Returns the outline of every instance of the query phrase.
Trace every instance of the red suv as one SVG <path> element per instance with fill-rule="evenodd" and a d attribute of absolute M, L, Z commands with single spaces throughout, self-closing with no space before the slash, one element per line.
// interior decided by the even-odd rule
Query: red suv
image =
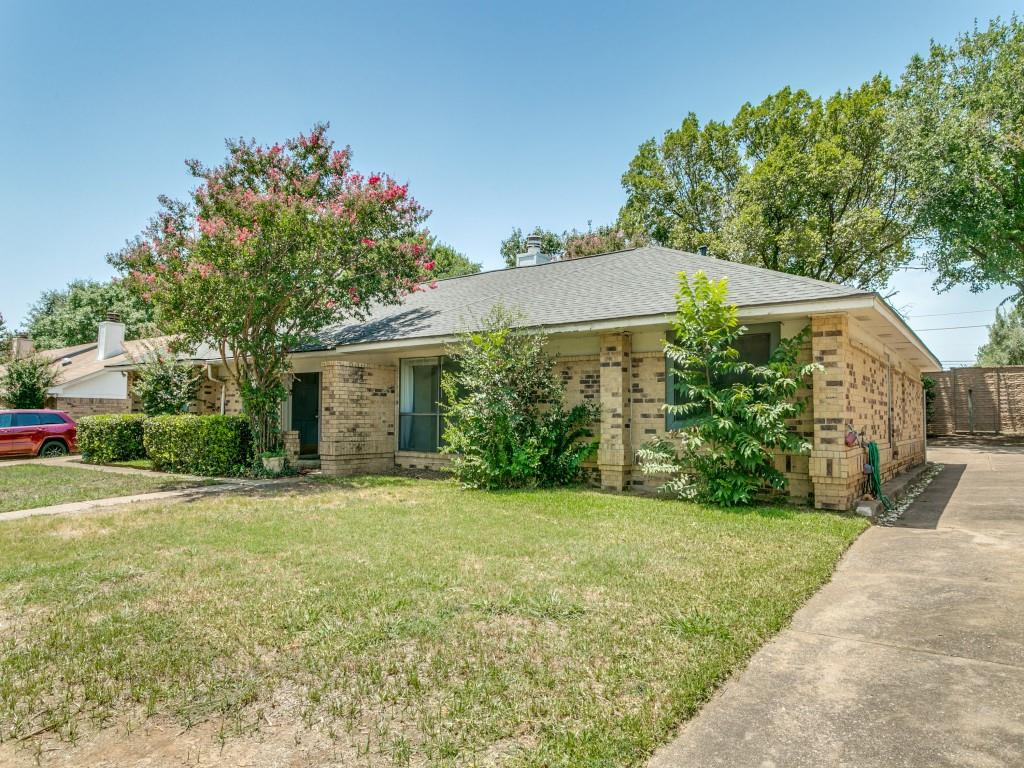
<path fill-rule="evenodd" d="M 65 455 L 75 450 L 76 424 L 65 412 L 50 410 L 0 410 L 0 457 L 19 456 L 32 456 L 53 457 Z"/>

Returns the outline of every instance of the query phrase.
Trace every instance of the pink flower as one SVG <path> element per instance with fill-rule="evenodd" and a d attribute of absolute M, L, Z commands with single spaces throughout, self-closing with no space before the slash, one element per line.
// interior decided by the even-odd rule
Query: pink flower
<path fill-rule="evenodd" d="M 238 244 L 242 244 L 253 236 L 252 232 L 248 228 L 244 227 L 240 227 L 236 235 L 236 241 Z"/>
<path fill-rule="evenodd" d="M 363 238 L 361 241 L 362 245 L 372 248 L 377 244 L 373 239 L 367 238 Z"/>
<path fill-rule="evenodd" d="M 349 296 L 351 303 L 357 305 L 360 303 L 360 299 L 354 287 L 350 287 L 348 290 Z"/>
<path fill-rule="evenodd" d="M 435 265 L 435 261 L 431 259 L 431 261 L 426 262 L 422 265 L 424 269 L 429 271 L 434 269 Z"/>
<path fill-rule="evenodd" d="M 437 280 L 433 280 L 430 284 L 429 286 L 432 290 L 436 288 L 438 284 Z"/>
<path fill-rule="evenodd" d="M 381 176 L 375 174 L 368 177 L 368 183 L 371 185 L 378 185 L 381 181 Z"/>

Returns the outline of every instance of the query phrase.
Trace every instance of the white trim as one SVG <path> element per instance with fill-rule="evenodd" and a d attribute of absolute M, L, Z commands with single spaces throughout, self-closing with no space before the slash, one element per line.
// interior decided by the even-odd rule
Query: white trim
<path fill-rule="evenodd" d="M 917 335 L 897 313 L 878 295 L 874 293 L 874 309 L 880 313 L 889 323 L 897 328 L 905 338 L 927 357 L 934 366 L 934 371 L 942 371 L 942 365 L 940 361 Z"/>

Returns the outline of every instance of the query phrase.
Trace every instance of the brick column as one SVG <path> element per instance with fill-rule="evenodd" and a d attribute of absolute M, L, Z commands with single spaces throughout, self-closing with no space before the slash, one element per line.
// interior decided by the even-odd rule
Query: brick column
<path fill-rule="evenodd" d="M 810 478 L 814 488 L 815 506 L 819 508 L 843 510 L 850 509 L 856 501 L 863 477 L 863 451 L 859 446 L 847 447 L 845 443 L 846 426 L 851 420 L 850 390 L 853 379 L 848 317 L 839 313 L 812 316 L 812 348 L 813 360 L 825 368 L 813 375 L 813 446 L 810 461 Z"/>
<path fill-rule="evenodd" d="M 298 431 L 292 430 L 282 432 L 282 437 L 283 445 L 287 462 L 292 468 L 297 467 L 300 453 L 300 436 Z"/>
<path fill-rule="evenodd" d="M 630 435 L 630 420 L 631 416 L 630 397 L 631 341 L 629 333 L 608 333 L 600 336 L 600 443 L 598 459 L 602 489 L 620 491 L 628 487 L 633 457 Z"/>
<path fill-rule="evenodd" d="M 322 422 L 320 443 L 321 467 L 325 473 L 342 475 L 391 471 L 395 465 L 395 368 L 391 366 L 375 366 L 344 361 L 325 361 L 321 367 Z"/>

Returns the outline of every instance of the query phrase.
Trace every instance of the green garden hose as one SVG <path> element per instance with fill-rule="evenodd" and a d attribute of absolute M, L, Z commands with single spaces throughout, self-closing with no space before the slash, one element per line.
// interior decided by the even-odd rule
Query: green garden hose
<path fill-rule="evenodd" d="M 874 493 L 877 499 L 880 500 L 887 511 L 892 511 L 893 507 L 891 500 L 882 493 L 882 483 L 880 471 L 880 457 L 877 443 L 872 441 L 867 444 L 868 462 L 871 468 L 871 481 Z"/>

